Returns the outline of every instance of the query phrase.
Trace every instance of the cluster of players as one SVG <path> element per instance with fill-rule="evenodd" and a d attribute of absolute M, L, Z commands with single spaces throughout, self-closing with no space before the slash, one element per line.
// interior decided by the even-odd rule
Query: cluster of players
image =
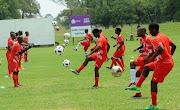
<path fill-rule="evenodd" d="M 14 85 L 14 87 L 22 87 L 21 83 L 20 85 L 18 79 L 18 74 L 20 69 L 25 69 L 23 68 L 22 68 L 21 64 L 21 60 L 23 57 L 23 52 L 24 54 L 24 59 L 25 63 L 26 63 L 30 62 L 28 60 L 28 52 L 27 50 L 31 48 L 34 44 L 33 43 L 29 43 L 28 40 L 29 32 L 26 31 L 25 33 L 25 37 L 23 37 L 23 32 L 21 31 L 17 31 L 19 32 L 14 33 L 16 32 L 10 32 L 10 37 L 8 38 L 8 42 L 6 55 L 8 64 L 9 77 L 13 77 Z"/>
<path fill-rule="evenodd" d="M 140 37 L 140 42 L 141 46 L 133 50 L 135 51 L 139 50 L 141 54 L 137 59 L 130 63 L 130 69 L 131 79 L 130 83 L 126 89 L 125 90 L 136 90 L 136 94 L 132 97 L 142 97 L 141 93 L 140 88 L 142 84 L 147 77 L 149 73 L 149 71 L 154 71 L 151 82 L 151 93 L 152 105 L 151 105 L 145 109 L 158 109 L 157 102 L 157 88 L 158 83 L 163 83 L 164 79 L 172 69 L 174 65 L 174 60 L 173 62 L 172 56 L 174 53 L 176 49 L 176 45 L 166 36 L 159 32 L 159 24 L 155 23 L 151 23 L 149 26 L 149 31 L 151 35 L 156 37 L 154 39 L 146 33 L 146 28 L 138 26 L 137 29 L 137 37 Z M 102 30 L 98 29 L 94 29 L 92 32 L 94 36 L 94 37 L 98 38 L 98 41 L 96 45 L 90 50 L 92 50 L 88 55 L 87 50 L 88 48 L 91 44 L 91 40 L 92 36 L 88 31 L 87 29 L 85 30 L 86 36 L 84 39 L 80 40 L 77 46 L 74 50 L 77 51 L 78 47 L 83 44 L 86 57 L 85 61 L 84 62 L 77 70 L 72 70 L 71 68 L 71 72 L 75 73 L 76 75 L 80 75 L 79 74 L 88 63 L 90 61 L 95 61 L 95 83 L 93 87 L 91 88 L 98 88 L 99 74 L 99 70 L 104 62 L 107 60 L 108 56 L 107 54 L 110 48 L 110 46 L 105 35 L 102 34 Z M 117 49 L 111 57 L 112 63 L 109 67 L 108 65 L 107 68 L 111 69 L 113 65 L 117 65 L 117 63 L 120 65 L 123 71 L 125 70 L 124 62 L 122 57 L 124 56 L 125 48 L 124 39 L 120 28 L 116 28 L 115 33 L 117 34 L 116 38 L 112 36 L 111 38 L 115 39 L 117 43 L 113 47 L 117 46 Z M 136 70 L 136 65 L 138 68 L 137 72 Z M 82 41 L 85 40 L 87 41 Z"/>

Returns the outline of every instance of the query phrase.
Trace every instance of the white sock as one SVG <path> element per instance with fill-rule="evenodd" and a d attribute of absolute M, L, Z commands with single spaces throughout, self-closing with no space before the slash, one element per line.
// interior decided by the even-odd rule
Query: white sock
<path fill-rule="evenodd" d="M 136 77 L 136 84 L 138 82 L 140 77 Z"/>
<path fill-rule="evenodd" d="M 134 69 L 130 69 L 131 79 L 130 83 L 131 81 L 131 83 L 135 82 L 136 70 Z"/>
<path fill-rule="evenodd" d="M 77 50 L 81 44 L 81 42 L 79 42 L 76 48 Z"/>
<path fill-rule="evenodd" d="M 85 55 L 87 55 L 87 51 L 85 51 Z"/>

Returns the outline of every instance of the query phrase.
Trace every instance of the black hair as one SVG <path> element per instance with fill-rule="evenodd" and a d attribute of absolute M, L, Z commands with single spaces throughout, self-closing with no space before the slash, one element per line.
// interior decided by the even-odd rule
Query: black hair
<path fill-rule="evenodd" d="M 11 38 L 13 34 L 15 37 L 15 33 L 11 33 Z"/>
<path fill-rule="evenodd" d="M 99 32 L 99 28 L 98 30 L 97 28 L 93 30 L 92 33 L 94 34 L 98 32 Z"/>
<path fill-rule="evenodd" d="M 18 32 L 15 33 L 17 37 L 19 34 Z"/>
<path fill-rule="evenodd" d="M 121 32 L 121 28 L 116 28 L 116 31 L 117 29 L 120 33 Z"/>
<path fill-rule="evenodd" d="M 19 30 L 18 32 L 19 36 L 21 34 L 23 34 L 23 32 Z"/>
<path fill-rule="evenodd" d="M 138 25 L 137 28 L 138 28 L 142 26 Z"/>
<path fill-rule="evenodd" d="M 88 31 L 88 29 L 85 29 L 85 31 Z"/>
<path fill-rule="evenodd" d="M 25 34 L 26 34 L 30 32 L 26 31 Z"/>
<path fill-rule="evenodd" d="M 149 29 L 157 29 L 155 30 L 159 31 L 159 24 L 154 22 L 153 22 L 149 25 Z"/>
<path fill-rule="evenodd" d="M 22 35 L 21 37 L 20 35 L 18 38 L 18 42 L 20 39 L 23 39 Z"/>

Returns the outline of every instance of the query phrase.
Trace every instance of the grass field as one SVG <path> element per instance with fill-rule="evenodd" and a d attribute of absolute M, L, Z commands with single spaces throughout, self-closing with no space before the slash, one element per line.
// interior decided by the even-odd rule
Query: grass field
<path fill-rule="evenodd" d="M 105 62 L 100 70 L 100 74 L 99 89 L 90 89 L 94 84 L 94 62 L 90 62 L 86 68 L 77 76 L 70 72 L 70 69 L 78 69 L 83 62 L 85 58 L 82 45 L 76 52 L 71 49 L 77 45 L 77 40 L 82 38 L 75 38 L 75 45 L 72 45 L 72 39 L 70 39 L 70 44 L 65 47 L 65 51 L 63 55 L 57 56 L 54 52 L 54 47 L 47 47 L 33 48 L 29 51 L 29 55 L 28 57 L 31 62 L 26 64 L 22 62 L 22 66 L 26 69 L 20 71 L 19 78 L 20 84 L 25 85 L 21 88 L 14 88 L 12 78 L 3 78 L 8 74 L 6 56 L 5 57 L 6 50 L 0 50 L 0 61 L 2 61 L 2 65 L 0 65 L 0 86 L 5 86 L 5 89 L 0 89 L 0 110 L 27 110 L 31 109 L 36 110 L 85 110 L 132 110 L 143 109 L 151 104 L 150 86 L 150 82 L 152 75 L 152 71 L 142 86 L 142 90 L 143 98 L 134 98 L 130 97 L 136 92 L 128 91 L 123 90 L 128 86 L 130 81 L 130 77 L 129 66 L 130 60 L 136 59 L 139 55 L 138 51 L 134 54 L 133 49 L 139 47 L 139 41 L 125 41 L 126 48 L 124 60 L 125 62 L 126 70 L 121 77 L 117 78 L 112 76 L 110 71 L 104 67 L 110 65 L 111 61 Z M 177 46 L 177 49 L 173 57 L 175 64 L 173 69 L 166 78 L 163 84 L 158 84 L 158 105 L 160 109 L 171 110 L 180 110 L 180 88 L 180 76 L 179 72 L 180 60 L 179 56 L 180 52 L 179 45 L 180 47 L 180 22 L 176 23 L 165 23 L 160 25 L 160 32 L 170 37 L 174 41 Z M 103 32 L 108 38 L 111 48 L 108 54 L 109 58 L 113 54 L 115 50 L 112 46 L 116 41 L 110 38 L 111 34 L 115 36 L 113 27 L 109 29 L 103 29 Z M 70 32 L 70 30 L 63 29 L 56 33 L 56 41 L 62 44 L 64 39 L 62 35 L 66 32 Z M 126 26 L 122 27 L 122 33 L 125 39 L 127 38 L 129 39 L 128 31 L 129 33 L 132 27 Z M 67 68 L 63 67 L 62 63 L 64 59 L 69 59 L 71 62 L 71 66 Z M 134 25 L 132 29 L 133 32 L 136 36 L 136 25 Z M 147 28 L 148 25 L 142 25 Z M 95 45 L 92 43 L 91 47 Z M 132 59 L 131 56 L 135 57 Z M 148 34 L 150 32 L 147 30 Z"/>

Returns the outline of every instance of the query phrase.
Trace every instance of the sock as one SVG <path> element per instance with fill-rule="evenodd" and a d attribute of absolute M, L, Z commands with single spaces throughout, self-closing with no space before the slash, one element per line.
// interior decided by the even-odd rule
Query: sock
<path fill-rule="evenodd" d="M 77 50 L 81 44 L 81 42 L 79 42 L 76 48 Z"/>
<path fill-rule="evenodd" d="M 18 75 L 13 75 L 14 85 L 15 85 L 19 84 L 18 79 Z"/>
<path fill-rule="evenodd" d="M 131 81 L 129 82 L 134 83 L 135 82 L 136 72 L 136 70 L 134 69 L 130 69 L 131 79 Z"/>
<path fill-rule="evenodd" d="M 80 72 L 81 72 L 81 71 L 85 66 L 82 64 L 78 70 L 76 71 Z"/>
<path fill-rule="evenodd" d="M 112 59 L 112 62 L 110 67 L 114 66 L 113 65 L 114 63 L 116 67 L 117 65 L 116 60 L 114 59 Z"/>
<path fill-rule="evenodd" d="M 141 87 L 142 84 L 146 78 L 146 77 L 141 74 L 140 78 L 139 79 L 139 80 L 136 85 L 137 87 Z"/>
<path fill-rule="evenodd" d="M 156 106 L 154 105 L 157 105 L 157 93 L 155 92 L 151 92 L 152 104 L 152 105 Z"/>
<path fill-rule="evenodd" d="M 124 67 L 122 63 L 118 60 L 117 59 L 117 63 L 121 66 L 122 70 Z"/>
<path fill-rule="evenodd" d="M 28 60 L 27 59 L 27 55 L 24 55 L 24 59 L 26 63 Z"/>
<path fill-rule="evenodd" d="M 95 77 L 95 86 L 98 86 L 99 77 Z"/>
<path fill-rule="evenodd" d="M 125 67 L 124 62 L 122 58 L 121 60 L 122 64 L 125 69 Z"/>
<path fill-rule="evenodd" d="M 87 55 L 87 51 L 85 51 L 85 55 Z"/>

